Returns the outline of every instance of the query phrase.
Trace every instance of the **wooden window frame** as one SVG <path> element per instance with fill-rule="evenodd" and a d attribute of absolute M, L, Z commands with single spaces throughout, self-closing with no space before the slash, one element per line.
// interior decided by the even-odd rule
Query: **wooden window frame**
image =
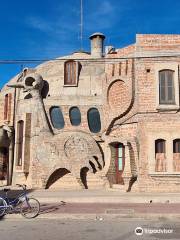
<path fill-rule="evenodd" d="M 76 61 L 72 60 L 69 60 L 64 63 L 64 85 L 65 87 L 72 86 L 70 87 L 74 86 L 77 86 L 78 80 L 78 63 Z"/>
<path fill-rule="evenodd" d="M 176 62 L 160 62 L 156 61 L 154 65 L 153 71 L 151 71 L 152 78 L 154 73 L 156 87 L 156 108 L 159 112 L 164 111 L 176 111 L 178 110 L 180 106 L 179 99 L 180 94 L 179 91 L 179 69 L 179 64 Z M 173 76 L 174 92 L 174 103 L 168 104 L 160 103 L 160 99 L 159 92 L 160 92 L 159 85 L 159 72 L 163 71 L 164 70 L 169 70 L 174 72 Z"/>
<path fill-rule="evenodd" d="M 175 95 L 174 78 L 174 71 L 169 69 L 164 69 L 160 71 L 159 72 L 159 104 L 162 105 L 174 105 L 175 103 Z M 169 94 L 168 89 L 169 91 L 168 81 L 168 79 L 169 81 L 168 76 L 170 72 L 172 74 L 171 85 L 172 91 L 171 89 L 172 98 L 173 99 L 169 100 Z M 161 81 L 161 74 L 164 73 L 165 75 L 165 81 L 164 79 L 165 84 L 166 85 L 162 86 Z M 162 99 L 161 94 L 161 90 L 163 86 L 164 88 L 165 94 L 164 99 Z"/>

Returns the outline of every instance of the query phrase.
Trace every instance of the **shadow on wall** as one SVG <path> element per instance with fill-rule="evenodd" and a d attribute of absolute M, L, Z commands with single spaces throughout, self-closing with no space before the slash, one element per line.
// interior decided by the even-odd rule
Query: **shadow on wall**
<path fill-rule="evenodd" d="M 136 182 L 138 177 L 137 174 L 137 168 L 135 160 L 135 155 L 134 150 L 131 144 L 131 143 L 128 142 L 128 144 L 130 155 L 130 160 L 131 174 L 132 174 L 131 178 L 129 182 L 129 186 L 128 187 L 127 192 L 130 192 L 134 183 Z"/>
<path fill-rule="evenodd" d="M 41 95 L 43 99 L 47 97 L 49 92 L 49 83 L 45 80 L 42 82 L 44 83 L 43 87 L 41 91 Z"/>
<path fill-rule="evenodd" d="M 67 174 L 71 172 L 69 171 L 68 170 L 64 168 L 60 168 L 60 169 L 55 170 L 51 175 L 48 180 L 46 185 L 46 189 L 47 189 L 58 180 Z"/>
<path fill-rule="evenodd" d="M 89 168 L 85 167 L 83 167 L 82 169 L 81 167 L 80 176 L 82 183 L 83 184 L 85 189 L 88 189 L 87 180 L 87 173 L 89 170 Z"/>

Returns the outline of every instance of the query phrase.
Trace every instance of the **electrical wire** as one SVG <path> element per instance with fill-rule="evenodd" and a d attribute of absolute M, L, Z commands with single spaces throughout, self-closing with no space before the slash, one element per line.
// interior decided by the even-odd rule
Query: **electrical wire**
<path fill-rule="evenodd" d="M 161 61 L 162 61 L 161 58 L 179 58 L 180 56 L 180 54 L 175 54 L 173 55 L 165 55 L 147 56 L 135 56 L 123 57 L 97 58 L 58 58 L 36 59 L 0 59 L 0 64 L 23 64 L 25 63 L 30 64 L 48 62 L 53 62 L 51 61 L 58 62 L 63 62 L 69 60 L 81 61 L 97 63 L 112 63 L 121 60 L 129 60 L 133 59 L 136 60 L 151 59 L 151 60 L 155 59 Z M 171 59 L 166 59 L 167 61 Z"/>

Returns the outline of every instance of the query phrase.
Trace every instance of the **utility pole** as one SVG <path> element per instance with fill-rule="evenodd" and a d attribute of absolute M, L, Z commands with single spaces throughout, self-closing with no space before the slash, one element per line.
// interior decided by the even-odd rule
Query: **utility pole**
<path fill-rule="evenodd" d="M 81 12 L 80 16 L 81 14 L 80 21 L 81 19 L 80 28 L 80 34 L 81 48 L 81 52 L 83 49 L 83 0 L 79 0 L 81 1 L 80 5 L 81 3 Z"/>

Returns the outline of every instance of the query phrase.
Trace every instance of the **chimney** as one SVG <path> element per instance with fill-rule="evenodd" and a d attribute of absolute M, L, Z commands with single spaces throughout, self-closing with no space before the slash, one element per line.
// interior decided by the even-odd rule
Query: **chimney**
<path fill-rule="evenodd" d="M 103 43 L 105 38 L 104 34 L 100 33 L 95 33 L 90 36 L 91 44 L 91 56 L 95 58 L 102 58 L 103 56 L 104 45 Z"/>

